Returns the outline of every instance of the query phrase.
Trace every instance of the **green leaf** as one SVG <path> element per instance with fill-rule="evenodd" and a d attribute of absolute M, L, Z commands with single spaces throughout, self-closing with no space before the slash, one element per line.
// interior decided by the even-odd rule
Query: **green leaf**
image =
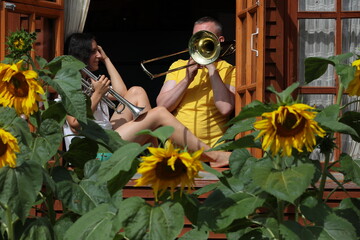
<path fill-rule="evenodd" d="M 253 123 L 257 120 L 254 118 L 250 118 L 248 119 L 247 119 L 235 122 L 232 126 L 227 129 L 223 136 L 219 139 L 217 143 L 228 140 L 234 140 L 235 136 L 240 133 L 243 132 L 253 130 Z"/>
<path fill-rule="evenodd" d="M 111 240 L 115 237 L 116 232 L 112 230 L 113 226 L 112 223 L 116 213 L 115 209 L 108 204 L 101 204 L 84 215 L 75 222 L 65 233 L 64 240 L 82 239 L 93 240 Z"/>
<path fill-rule="evenodd" d="M 318 78 L 322 76 L 326 71 L 328 67 L 328 64 L 335 65 L 335 62 L 331 60 L 317 57 L 310 57 L 305 59 L 305 79 L 306 83 L 309 83 Z"/>
<path fill-rule="evenodd" d="M 338 209 L 351 209 L 355 211 L 358 217 L 360 217 L 360 199 L 356 198 L 345 198 L 347 199 L 343 199 L 340 203 Z"/>
<path fill-rule="evenodd" d="M 80 122 L 82 128 L 80 131 L 80 135 L 82 135 L 94 141 L 95 141 L 104 146 L 111 152 L 114 152 L 121 147 L 128 143 L 127 141 L 123 140 L 117 132 L 113 130 L 108 130 L 104 129 L 99 125 L 93 121 L 89 119 L 88 119 L 86 124 L 82 122 Z"/>
<path fill-rule="evenodd" d="M 133 240 L 141 240 L 146 239 L 145 236 L 148 229 L 150 212 L 151 212 L 151 206 L 145 202 L 145 200 L 139 197 L 130 197 L 132 198 L 125 199 L 120 206 L 116 217 L 116 221 L 120 222 L 119 227 L 124 229 L 127 238 Z"/>
<path fill-rule="evenodd" d="M 119 209 L 118 220 L 121 224 L 125 232 L 125 236 L 129 239 L 135 240 L 150 239 L 175 239 L 180 233 L 183 228 L 184 220 L 184 213 L 180 204 L 168 201 L 152 207 L 139 197 L 132 197 L 123 201 Z"/>
<path fill-rule="evenodd" d="M 340 80 L 346 90 L 349 84 L 354 78 L 356 70 L 356 68 L 355 66 L 351 66 L 347 64 L 337 64 L 336 66 L 335 64 L 336 73 L 340 76 Z"/>
<path fill-rule="evenodd" d="M 340 167 L 336 169 L 344 174 L 346 180 L 350 180 L 357 184 L 358 185 L 360 185 L 360 159 L 353 159 L 348 155 L 342 154 L 340 157 Z"/>
<path fill-rule="evenodd" d="M 264 203 L 264 199 L 260 198 L 260 197 L 243 192 L 232 193 L 227 196 L 226 197 L 222 191 L 216 190 L 205 200 L 204 204 L 200 207 L 199 211 L 198 220 L 198 226 L 205 226 L 209 227 L 213 231 L 218 232 L 223 231 L 231 225 L 235 221 L 246 217 L 251 214 L 259 207 Z"/>
<path fill-rule="evenodd" d="M 265 191 L 271 194 L 280 199 L 293 203 L 296 199 L 302 195 L 309 186 L 313 177 L 315 172 L 315 167 L 311 164 L 305 164 L 289 168 L 285 170 L 281 171 L 275 171 L 271 166 L 262 164 L 257 164 L 254 168 L 252 173 L 252 177 L 255 183 L 261 187 Z"/>
<path fill-rule="evenodd" d="M 5 126 L 10 125 L 14 120 L 14 119 L 18 117 L 17 113 L 16 113 L 15 109 L 7 107 L 0 106 L 0 126 L 4 127 Z"/>
<path fill-rule="evenodd" d="M 279 99 L 280 103 L 288 103 L 293 101 L 291 95 L 295 89 L 299 87 L 300 83 L 298 82 L 296 82 L 294 83 L 281 92 L 280 93 L 276 91 L 272 85 L 267 88 L 270 91 L 276 94 Z"/>
<path fill-rule="evenodd" d="M 226 142 L 215 147 L 211 149 L 214 150 L 226 150 L 228 151 L 243 148 L 260 148 L 261 150 L 261 142 L 258 140 L 255 141 L 255 136 L 253 136 L 259 134 L 256 132 L 250 134 L 238 139 L 234 141 Z"/>
<path fill-rule="evenodd" d="M 60 94 L 62 103 L 68 114 L 85 123 L 87 120 L 86 104 L 85 97 L 81 89 L 81 78 L 80 73 L 78 70 L 71 68 L 61 68 L 56 74 L 53 80 L 48 78 L 44 78 L 50 86 L 51 86 Z"/>
<path fill-rule="evenodd" d="M 305 227 L 296 222 L 290 221 L 286 221 L 282 223 L 279 228 L 281 235 L 285 238 L 283 239 L 300 240 L 304 240 L 302 239 L 311 240 L 315 240 L 315 238 L 309 230 Z"/>
<path fill-rule="evenodd" d="M 53 234 L 52 227 L 52 226 L 48 218 L 36 218 L 29 221 L 31 221 L 21 236 L 20 240 L 34 240 L 32 239 L 41 240 L 47 240 L 52 239 Z"/>
<path fill-rule="evenodd" d="M 317 239 L 356 239 L 356 231 L 354 227 L 350 222 L 343 218 L 335 214 L 333 210 L 327 205 L 321 201 L 319 201 L 313 197 L 308 197 L 300 204 L 300 209 L 303 215 L 310 221 L 316 224 L 314 227 L 307 228 L 312 231 L 313 235 L 315 235 Z M 358 225 L 358 223 L 354 223 Z"/>
<path fill-rule="evenodd" d="M 63 158 L 65 162 L 71 163 L 74 167 L 83 168 L 85 163 L 91 159 L 95 159 L 99 148 L 96 142 L 87 138 L 81 138 L 75 137 L 77 138 L 73 138 L 68 151 L 64 153 Z"/>
<path fill-rule="evenodd" d="M 324 203 L 315 198 L 310 196 L 306 198 L 301 202 L 300 209 L 305 218 L 310 221 L 320 225 L 329 214 L 331 214 L 331 208 Z"/>
<path fill-rule="evenodd" d="M 231 232 L 226 234 L 228 240 L 268 240 L 273 239 L 266 236 L 266 233 L 269 231 L 264 227 L 255 227 L 257 228 L 252 227 L 248 227 L 240 230 L 236 232 Z"/>
<path fill-rule="evenodd" d="M 45 119 L 41 124 L 38 131 L 39 135 L 35 138 L 31 156 L 31 159 L 38 162 L 43 165 L 51 159 L 57 152 L 63 139 L 63 135 L 62 128 L 56 120 L 50 119 Z"/>
<path fill-rule="evenodd" d="M 66 231 L 70 229 L 74 223 L 74 222 L 71 218 L 71 216 L 63 216 L 58 220 L 57 220 L 54 226 L 54 231 L 55 239 L 61 240 L 64 239 L 64 238 Z"/>
<path fill-rule="evenodd" d="M 109 160 L 102 162 L 102 163 L 98 172 L 98 179 L 100 184 L 108 181 L 112 179 L 118 175 L 121 175 L 132 170 L 133 164 L 132 164 L 139 154 L 143 152 L 146 148 L 146 146 L 142 146 L 136 143 L 128 143 L 115 151 Z M 127 179 L 127 181 L 129 180 L 131 179 Z"/>
<path fill-rule="evenodd" d="M 354 56 L 354 54 L 350 52 L 349 53 L 345 53 L 334 56 L 329 57 L 329 60 L 333 61 L 336 64 L 342 63 L 344 61 L 348 59 L 353 56 Z"/>
<path fill-rule="evenodd" d="M 340 109 L 339 105 L 335 104 L 334 104 L 325 108 L 317 114 L 315 120 L 320 123 L 330 121 L 336 121 L 339 115 Z"/>
<path fill-rule="evenodd" d="M 75 71 L 79 71 L 80 70 L 86 66 L 83 62 L 70 55 L 62 55 L 57 57 L 56 57 L 49 62 L 45 67 L 49 68 L 52 73 L 55 74 L 61 69 L 64 68 L 71 68 L 75 70 Z"/>
<path fill-rule="evenodd" d="M 108 202 L 111 198 L 107 190 L 106 185 L 99 185 L 95 180 L 91 180 L 85 179 L 78 184 L 71 181 L 65 181 L 57 182 L 56 184 L 58 196 L 65 206 L 76 213 L 82 215 L 88 212 L 93 209 L 101 203 Z"/>
<path fill-rule="evenodd" d="M 346 111 L 341 117 L 339 121 L 340 122 L 349 126 L 356 131 L 357 134 L 356 135 L 350 134 L 353 140 L 359 142 L 360 142 L 360 120 L 360 112 Z"/>
<path fill-rule="evenodd" d="M 251 156 L 251 155 L 247 149 L 237 149 L 232 152 L 230 160 L 229 159 L 230 170 L 234 177 L 240 177 L 243 170 L 243 168 L 248 159 L 255 159 L 255 158 Z"/>
<path fill-rule="evenodd" d="M 207 240 L 209 235 L 210 234 L 206 231 L 200 230 L 196 228 L 186 232 L 181 238 L 180 236 L 179 240 Z"/>
<path fill-rule="evenodd" d="M 138 159 L 134 159 L 130 168 L 129 171 L 125 172 L 122 171 L 120 172 L 114 177 L 110 180 L 109 180 L 107 184 L 109 193 L 114 197 L 118 191 L 122 189 L 131 179 L 136 173 L 138 167 L 140 162 Z"/>
<path fill-rule="evenodd" d="M 168 201 L 153 207 L 151 210 L 149 218 L 149 234 L 148 232 L 149 239 L 175 239 L 180 233 L 183 228 L 184 222 L 184 213 L 182 208 L 180 204 Z"/>
<path fill-rule="evenodd" d="M 356 131 L 351 127 L 345 124 L 338 121 L 339 112 L 340 110 L 338 104 L 334 104 L 327 107 L 317 114 L 315 121 L 317 121 L 323 127 L 335 132 L 339 132 L 341 133 L 353 135 L 358 137 L 358 135 Z"/>
<path fill-rule="evenodd" d="M 257 100 L 254 101 L 247 105 L 242 108 L 239 114 L 229 121 L 227 125 L 229 125 L 241 120 L 249 118 L 261 116 L 263 112 L 269 112 L 273 111 L 272 107 L 261 102 Z"/>
<path fill-rule="evenodd" d="M 50 104 L 49 108 L 44 111 L 41 116 L 43 121 L 46 119 L 51 119 L 49 118 L 56 120 L 60 125 L 61 127 L 64 124 L 66 116 L 66 112 L 64 107 L 62 103 L 56 103 L 51 105 Z"/>
<path fill-rule="evenodd" d="M 42 185 L 43 179 L 42 171 L 42 167 L 37 163 L 33 161 L 26 161 L 21 165 L 15 168 L 4 167 L 0 169 L 0 200 L 3 205 L 8 206 L 15 212 L 18 217 L 24 222 L 28 215 L 30 209 L 34 203 Z"/>
<path fill-rule="evenodd" d="M 137 135 L 142 135 L 146 134 L 154 137 L 159 139 L 163 145 L 165 144 L 166 140 L 170 138 L 170 137 L 173 133 L 174 132 L 174 128 L 171 126 L 162 126 L 162 127 L 155 129 L 157 130 L 152 131 L 148 129 L 142 130 L 137 133 Z"/>
<path fill-rule="evenodd" d="M 28 147 L 32 146 L 33 142 L 33 137 L 29 128 L 29 124 L 25 120 L 20 117 L 17 117 L 10 123 L 9 128 L 10 132 L 12 132 L 18 137 L 21 139 L 21 144 L 23 144 Z M 24 153 L 23 151 L 22 154 Z"/>
<path fill-rule="evenodd" d="M 336 240 L 341 239 L 354 240 L 358 239 L 356 235 L 355 228 L 346 220 L 334 214 L 330 214 L 323 219 L 323 224 L 319 225 L 315 225 L 314 227 L 308 227 L 308 228 L 316 237 L 316 239 L 323 239 Z"/>
<path fill-rule="evenodd" d="M 334 211 L 336 215 L 345 219 L 350 223 L 352 224 L 356 231 L 356 235 L 359 236 L 360 236 L 360 230 L 359 225 L 360 221 L 360 217 L 357 212 L 359 211 L 359 208 L 356 207 L 356 205 L 352 205 L 352 200 L 358 200 L 353 198 L 349 201 L 350 203 L 349 205 L 345 206 L 346 204 L 343 205 L 342 208 L 338 208 Z"/>
<path fill-rule="evenodd" d="M 199 202 L 198 198 L 193 195 L 184 193 L 182 193 L 179 191 L 177 191 L 174 195 L 174 201 L 179 202 L 182 206 L 185 212 L 186 217 L 194 224 L 198 223 L 197 222 L 198 211 L 200 204 L 200 200 Z"/>
<path fill-rule="evenodd" d="M 46 64 L 48 63 L 45 58 L 39 56 L 35 56 L 36 61 L 38 64 L 40 68 L 40 69 L 45 68 Z"/>

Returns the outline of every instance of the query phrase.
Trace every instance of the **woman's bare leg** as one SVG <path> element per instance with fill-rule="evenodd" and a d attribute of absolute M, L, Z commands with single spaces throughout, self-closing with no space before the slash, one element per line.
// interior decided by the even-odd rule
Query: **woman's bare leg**
<path fill-rule="evenodd" d="M 117 128 L 116 130 L 123 139 L 129 141 L 137 142 L 143 144 L 149 141 L 149 136 L 143 135 L 138 136 L 135 134 L 141 130 L 147 129 L 154 130 L 162 126 L 170 126 L 174 127 L 174 132 L 171 138 L 174 143 L 183 147 L 187 146 L 188 150 L 195 151 L 203 148 L 205 151 L 210 149 L 210 147 L 201 141 L 195 136 L 182 124 L 167 110 L 163 107 L 157 107 L 150 110 L 146 113 L 140 116 L 137 120 L 133 121 L 133 120 L 126 123 Z M 230 154 L 229 152 L 213 151 L 208 152 L 204 152 L 203 157 L 205 160 L 219 162 L 227 162 L 229 158 Z"/>
<path fill-rule="evenodd" d="M 144 108 L 141 113 L 145 113 L 151 109 L 151 105 L 148 98 L 147 94 L 143 88 L 135 86 L 136 87 L 131 87 L 123 97 L 135 106 L 144 107 Z M 117 113 L 115 111 L 110 120 L 113 126 L 113 130 L 118 128 L 123 124 L 133 120 L 133 115 L 129 107 L 125 106 L 125 108 L 122 113 Z"/>

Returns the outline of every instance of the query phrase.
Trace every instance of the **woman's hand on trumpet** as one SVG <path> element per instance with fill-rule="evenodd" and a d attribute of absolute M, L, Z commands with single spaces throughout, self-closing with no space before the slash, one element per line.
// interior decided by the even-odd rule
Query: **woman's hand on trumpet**
<path fill-rule="evenodd" d="M 92 94 L 97 94 L 102 97 L 103 96 L 109 91 L 110 87 L 110 83 L 111 83 L 110 79 L 109 79 L 103 75 L 98 79 L 98 81 L 93 80 L 95 79 L 91 79 L 93 90 L 94 88 L 94 93 Z"/>

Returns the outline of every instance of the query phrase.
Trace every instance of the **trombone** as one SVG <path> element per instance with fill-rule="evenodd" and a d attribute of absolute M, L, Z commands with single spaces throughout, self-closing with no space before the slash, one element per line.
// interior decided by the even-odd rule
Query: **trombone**
<path fill-rule="evenodd" d="M 147 60 L 142 61 L 140 64 L 144 72 L 152 79 L 165 75 L 168 73 L 180 70 L 191 66 L 196 64 L 205 65 L 209 64 L 216 61 L 217 59 L 234 53 L 236 49 L 235 46 L 235 41 L 230 41 L 220 42 L 215 34 L 208 31 L 203 30 L 196 33 L 191 37 L 188 43 L 188 49 L 175 53 Z M 190 64 L 169 70 L 165 72 L 156 74 L 152 74 L 149 70 L 147 70 L 144 64 L 181 54 L 189 51 L 190 57 L 197 63 Z"/>
<path fill-rule="evenodd" d="M 106 94 L 110 94 L 115 97 L 115 99 L 120 103 L 116 106 L 117 105 L 104 95 L 101 100 L 110 108 L 119 114 L 123 112 L 123 111 L 127 106 L 129 108 L 133 115 L 134 120 L 138 118 L 142 113 L 144 107 L 139 107 L 134 105 L 128 101 L 119 94 L 110 86 L 110 88 Z M 85 95 L 86 93 L 89 97 L 92 93 L 93 89 L 90 83 L 83 78 L 82 79 L 82 85 L 84 89 Z M 96 81 L 98 81 L 100 77 L 96 77 L 93 73 L 86 68 L 84 68 L 80 70 L 89 77 L 95 80 Z"/>

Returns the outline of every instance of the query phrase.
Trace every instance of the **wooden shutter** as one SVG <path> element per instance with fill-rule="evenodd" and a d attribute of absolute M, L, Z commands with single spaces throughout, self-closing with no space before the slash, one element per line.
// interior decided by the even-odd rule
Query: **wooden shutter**
<path fill-rule="evenodd" d="M 236 100 L 236 112 L 238 113 L 241 109 L 244 106 L 255 100 L 264 101 L 264 10 L 265 0 L 258 1 L 252 0 L 237 0 L 236 9 L 236 66 L 237 74 L 236 89 L 237 93 Z"/>
<path fill-rule="evenodd" d="M 264 56 L 264 33 L 265 22 L 264 18 L 265 8 L 265 0 L 258 1 L 252 0 L 237 0 L 236 5 L 236 72 L 236 94 L 235 113 L 238 114 L 240 112 L 241 108 L 255 100 L 264 101 L 265 90 L 264 89 L 264 69 L 265 65 Z M 249 149 L 254 156 L 260 157 L 262 153 L 260 149 Z"/>

